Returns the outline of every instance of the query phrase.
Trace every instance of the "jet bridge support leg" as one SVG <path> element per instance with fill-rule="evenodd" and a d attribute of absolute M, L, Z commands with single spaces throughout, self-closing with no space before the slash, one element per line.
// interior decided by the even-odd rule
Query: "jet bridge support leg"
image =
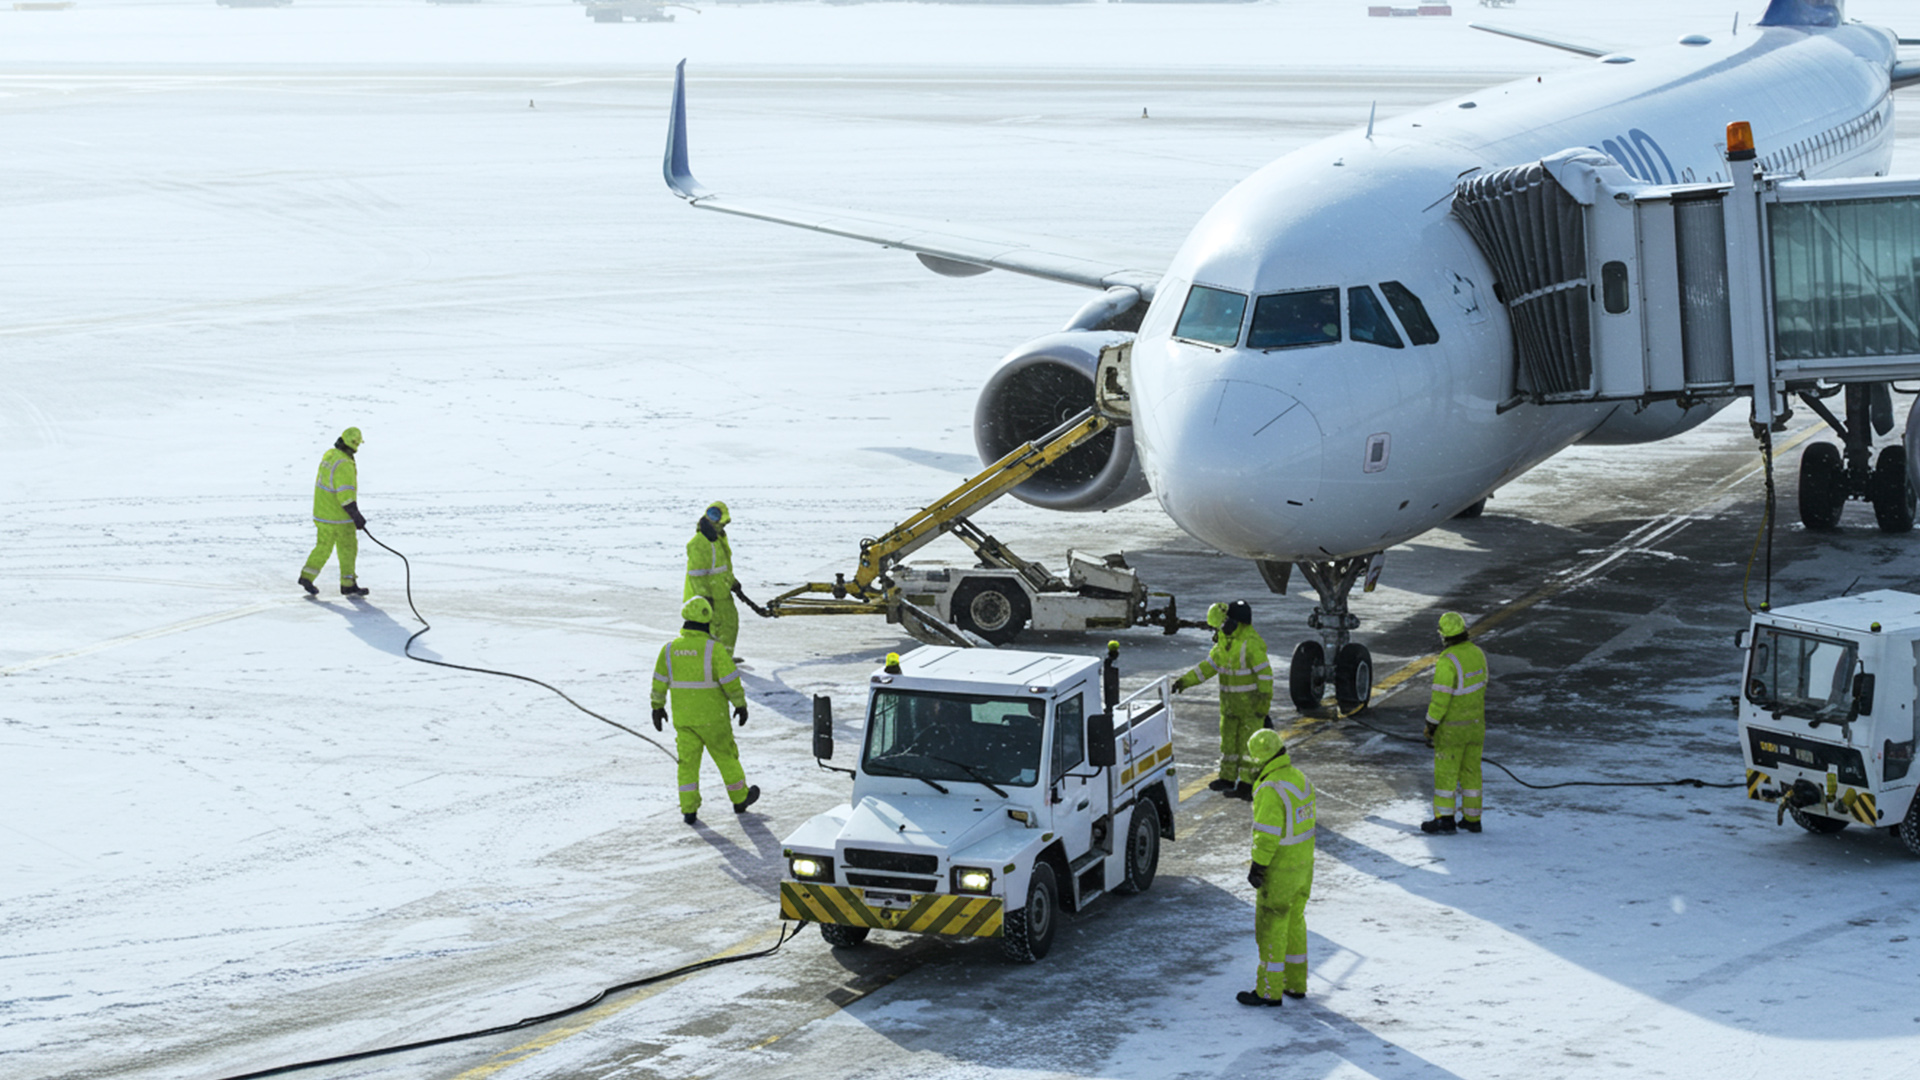
<path fill-rule="evenodd" d="M 1801 393 L 1801 400 L 1841 438 L 1841 450 L 1828 443 L 1812 443 L 1802 453 L 1798 487 L 1800 519 L 1808 529 L 1829 530 L 1837 527 L 1846 501 L 1857 498 L 1872 504 L 1880 529 L 1891 534 L 1911 531 L 1915 518 L 1914 494 L 1908 480 L 1904 450 L 1899 447 L 1883 447 L 1876 460 L 1872 447 L 1873 437 L 1890 433 L 1894 425 L 1890 384 L 1883 382 L 1847 384 L 1843 387 L 1846 417 L 1843 422 L 1813 390 Z"/>
<path fill-rule="evenodd" d="M 1329 677 L 1334 685 L 1335 697 L 1341 711 L 1349 714 L 1364 709 L 1372 693 L 1372 667 L 1370 651 L 1351 637 L 1361 622 L 1348 611 L 1348 599 L 1353 588 L 1366 574 L 1372 562 L 1371 555 L 1327 561 L 1296 563 L 1303 576 L 1315 589 L 1321 599 L 1307 619 L 1310 627 L 1319 632 L 1320 640 L 1302 641 L 1294 651 L 1289 670 L 1289 693 L 1295 707 L 1305 712 L 1321 707 Z M 1262 573 L 1272 588 L 1277 577 L 1284 592 L 1284 575 L 1275 575 L 1270 568 L 1273 564 L 1262 564 Z"/>

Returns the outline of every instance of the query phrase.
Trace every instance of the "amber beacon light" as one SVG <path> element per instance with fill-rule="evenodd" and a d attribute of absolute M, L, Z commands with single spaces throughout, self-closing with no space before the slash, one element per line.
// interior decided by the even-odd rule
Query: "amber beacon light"
<path fill-rule="evenodd" d="M 1727 157 L 1729 161 L 1749 161 L 1757 157 L 1750 123 L 1745 121 L 1737 121 L 1729 124 L 1726 130 Z"/>

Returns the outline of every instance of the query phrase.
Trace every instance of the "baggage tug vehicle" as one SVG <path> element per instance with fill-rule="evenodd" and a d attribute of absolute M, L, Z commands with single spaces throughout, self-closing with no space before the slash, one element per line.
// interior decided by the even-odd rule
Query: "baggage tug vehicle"
<path fill-rule="evenodd" d="M 838 948 L 859 945 L 874 930 L 999 938 L 1006 956 L 1021 963 L 1039 960 L 1049 951 L 1063 911 L 1078 911 L 1108 892 L 1144 892 L 1154 881 L 1162 840 L 1174 840 L 1178 796 L 1173 757 L 1171 682 L 1164 676 L 1124 699 L 1119 698 L 1118 645 L 1110 642 L 1106 657 L 926 646 L 894 658 L 870 679 L 863 744 L 848 803 L 816 816 L 785 840 L 782 917 L 819 923 L 825 940 Z M 826 768 L 834 753 L 831 702 L 814 698 L 814 754 Z"/>

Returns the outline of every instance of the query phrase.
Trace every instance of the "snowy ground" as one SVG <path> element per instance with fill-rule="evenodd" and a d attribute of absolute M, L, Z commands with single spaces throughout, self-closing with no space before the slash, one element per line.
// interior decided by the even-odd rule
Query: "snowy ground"
<path fill-rule="evenodd" d="M 872 662 L 904 641 L 876 623 L 749 624 L 743 639 L 756 718 L 740 735 L 766 814 L 682 827 L 664 755 L 531 687 L 409 663 L 399 561 L 364 543 L 368 604 L 297 594 L 313 462 L 342 426 L 364 428 L 363 501 L 377 535 L 412 557 L 428 656 L 537 674 L 628 725 L 645 724 L 644 670 L 677 619 L 681 543 L 708 498 L 729 500 L 743 577 L 754 592 L 850 567 L 854 544 L 972 469 L 972 394 L 1008 348 L 1057 327 L 1085 296 L 1005 275 L 939 280 L 902 255 L 687 210 L 661 188 L 656 167 L 671 63 L 689 57 L 695 164 L 711 186 L 1038 229 L 1170 253 L 1193 219 L 1245 172 L 1317 136 L 1564 59 L 1440 20 L 1366 20 L 1359 5 L 709 6 L 670 25 L 594 25 L 571 4 L 320 4 L 265 11 L 87 0 L 69 12 L 0 12 L 0 366 L 0 573 L 10 590 L 0 636 L 0 1076 L 213 1076 L 496 1023 L 573 1002 L 602 986 L 769 938 L 781 836 L 845 790 L 807 758 L 806 698 L 832 692 L 846 715 Z M 1361 728 L 1317 729 L 1300 756 L 1325 792 L 1311 1005 L 1249 1016 L 1229 1004 L 1251 969 L 1244 816 L 1196 796 L 1153 894 L 1075 919 L 1046 964 L 1015 970 L 979 947 L 908 941 L 835 957 L 810 933 L 774 957 L 617 1000 L 576 1024 L 330 1071 L 329 1076 L 1056 1075 L 1546 1076 L 1620 1065 L 1648 1075 L 1739 1076 L 1845 1064 L 1898 1075 L 1920 1048 L 1910 860 L 1882 836 L 1801 837 L 1731 793 L 1586 789 L 1532 796 L 1499 781 L 1488 835 L 1440 844 L 1418 835 L 1422 757 Z M 1436 606 L 1493 613 L 1664 513 L 1700 517 L 1594 580 L 1516 611 L 1490 645 L 1501 676 L 1495 753 L 1532 778 L 1738 775 L 1724 699 L 1755 490 L 1744 427 L 1733 414 L 1679 441 L 1629 452 L 1576 450 L 1503 491 L 1487 518 L 1395 549 L 1384 588 L 1360 606 L 1384 672 L 1425 651 Z M 1036 552 L 1118 549 L 1186 599 L 1252 595 L 1284 651 L 1308 604 L 1264 595 L 1250 567 L 1203 552 L 1147 501 L 1090 519 L 996 506 L 990 525 Z M 1782 536 L 1775 599 L 1908 581 L 1908 545 L 1858 528 L 1837 540 Z M 1731 23 L 1724 5 L 1531 2 L 1488 19 L 1623 45 Z M 1128 635 L 1133 678 L 1189 663 L 1198 640 Z M 1209 700 L 1182 713 L 1182 760 L 1207 762 Z M 1901 172 L 1920 172 L 1919 101 L 1904 104 Z M 1379 710 L 1382 726 L 1414 726 L 1412 694 Z M 1850 15 L 1894 21 L 1898 5 L 1854 3 Z"/>

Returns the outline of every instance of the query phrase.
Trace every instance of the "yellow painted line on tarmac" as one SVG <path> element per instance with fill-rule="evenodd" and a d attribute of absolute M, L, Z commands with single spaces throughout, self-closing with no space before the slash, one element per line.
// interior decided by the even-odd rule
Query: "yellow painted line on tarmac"
<path fill-rule="evenodd" d="M 0 668 L 0 676 L 10 676 L 65 660 L 83 656 L 128 644 L 192 630 L 265 611 L 278 606 L 303 601 L 304 596 L 256 603 L 102 641 L 94 644 L 33 659 Z"/>
<path fill-rule="evenodd" d="M 675 979 L 637 989 L 615 1001 L 602 1004 L 582 1014 L 576 1019 L 549 1030 L 528 1041 L 501 1053 L 484 1063 L 459 1074 L 455 1080 L 481 1080 L 528 1059 L 652 997 L 681 980 Z M 703 963 L 766 947 L 783 931 L 784 924 L 751 938 L 741 941 L 695 963 Z"/>

